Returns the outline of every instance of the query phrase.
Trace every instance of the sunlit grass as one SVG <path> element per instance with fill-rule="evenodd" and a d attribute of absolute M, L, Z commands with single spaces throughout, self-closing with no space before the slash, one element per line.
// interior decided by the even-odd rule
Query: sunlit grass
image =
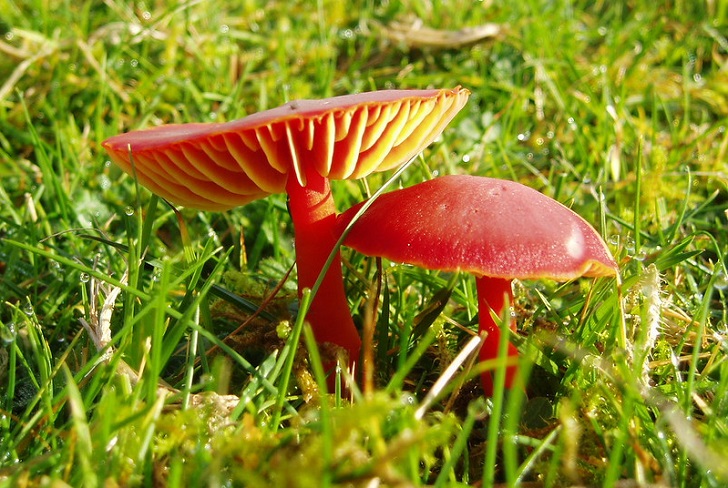
<path fill-rule="evenodd" d="M 728 441 L 727 291 L 728 216 L 726 26 L 728 10 L 721 2 L 452 2 L 178 2 L 28 2 L 6 1 L 0 9 L 0 478 L 8 486 L 64 481 L 73 487 L 115 481 L 120 485 L 196 485 L 305 486 L 359 484 L 452 486 L 458 484 L 614 485 L 625 480 L 674 486 L 724 486 L 728 477 L 722 457 Z M 297 314 L 295 273 L 282 284 L 295 259 L 285 197 L 280 194 L 227 213 L 175 212 L 108 162 L 99 142 L 122 131 L 173 122 L 230 120 L 298 98 L 317 98 L 379 88 L 456 87 L 470 88 L 472 100 L 439 139 L 393 185 L 405 187 L 441 174 L 466 173 L 518 180 L 562 202 L 590 221 L 606 240 L 620 266 L 620 279 L 516 283 L 514 304 L 519 322 L 523 388 L 482 399 L 478 374 L 503 364 L 477 364 L 468 356 L 454 372 L 447 369 L 476 333 L 477 307 L 473 277 L 439 273 L 367 258 L 344 248 L 346 287 L 357 326 L 372 327 L 373 390 L 349 387 L 343 374 L 337 391 L 323 395 L 319 355 Z M 450 31 L 489 24 L 500 26 L 497 34 L 467 45 L 413 45 L 400 33 L 423 27 Z M 391 174 L 334 184 L 335 198 L 342 210 L 377 191 Z M 448 382 L 440 395 L 428 397 L 439 378 Z"/>

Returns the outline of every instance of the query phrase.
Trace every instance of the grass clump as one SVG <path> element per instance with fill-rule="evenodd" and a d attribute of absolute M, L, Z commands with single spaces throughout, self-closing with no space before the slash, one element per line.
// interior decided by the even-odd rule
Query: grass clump
<path fill-rule="evenodd" d="M 718 2 L 521 2 L 516 4 L 427 2 L 293 2 L 208 3 L 40 2 L 5 2 L 0 17 L 0 483 L 10 486 L 64 483 L 74 486 L 117 485 L 423 485 L 492 484 L 723 486 L 728 477 L 721 455 L 727 443 L 726 272 L 728 201 L 726 164 L 726 9 Z M 371 260 L 345 250 L 347 290 L 357 325 L 373 328 L 374 377 L 372 391 L 323 392 L 318 351 L 295 316 L 295 276 L 281 284 L 295 260 L 285 199 L 278 195 L 225 214 L 170 209 L 107 161 L 99 142 L 122 131 L 165 123 L 230 120 L 298 98 L 317 98 L 376 88 L 452 87 L 460 84 L 472 90 L 471 102 L 443 135 L 396 183 L 406 187 L 439 174 L 464 173 L 516 179 L 570 206 L 599 229 L 620 264 L 620 280 L 516 283 L 515 309 L 523 332 L 517 340 L 524 366 L 523 388 L 482 400 L 476 375 L 485 368 L 465 356 L 439 396 L 430 393 L 476 330 L 476 298 L 472 279 Z M 365 182 L 342 182 L 333 187 L 342 209 L 378 189 L 389 175 L 374 175 Z"/>

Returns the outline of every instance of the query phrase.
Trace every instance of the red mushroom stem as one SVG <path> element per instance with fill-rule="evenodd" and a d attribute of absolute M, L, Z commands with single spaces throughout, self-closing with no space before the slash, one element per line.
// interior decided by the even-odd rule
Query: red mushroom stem
<path fill-rule="evenodd" d="M 476 277 L 476 285 L 478 296 L 479 324 L 479 332 L 488 332 L 480 351 L 481 362 L 498 358 L 501 335 L 501 329 L 498 323 L 494 320 L 491 310 L 499 317 L 504 317 L 504 307 L 513 303 L 513 297 L 511 280 L 486 276 Z M 493 373 L 486 372 L 481 377 L 484 392 L 488 396 L 492 396 L 494 390 Z M 505 388 L 511 388 L 517 371 L 517 366 L 507 366 Z M 507 354 L 507 358 L 515 358 L 519 355 L 517 348 L 509 341 Z M 516 321 L 511 317 L 509 326 L 512 331 L 516 332 Z"/>
<path fill-rule="evenodd" d="M 321 176 L 313 170 L 306 173 L 306 184 L 304 188 L 292 174 L 289 178 L 286 189 L 289 196 L 289 206 L 294 228 L 294 232 L 299 298 L 305 288 L 312 289 L 338 239 L 334 231 L 336 219 L 336 211 L 328 179 Z M 353 366 L 359 359 L 361 339 L 352 319 L 343 284 L 340 256 L 338 250 L 334 259 L 326 273 L 316 295 L 312 301 L 306 317 L 319 344 L 328 343 L 336 344 L 346 350 L 349 356 L 349 367 Z"/>

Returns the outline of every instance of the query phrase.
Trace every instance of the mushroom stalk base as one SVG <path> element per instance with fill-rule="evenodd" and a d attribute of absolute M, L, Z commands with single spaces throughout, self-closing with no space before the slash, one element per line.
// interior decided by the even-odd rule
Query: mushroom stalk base
<path fill-rule="evenodd" d="M 307 184 L 303 188 L 294 177 L 290 177 L 287 186 L 289 205 L 294 227 L 299 296 L 305 288 L 312 288 L 317 280 L 337 240 L 334 230 L 336 211 L 328 180 L 310 171 L 314 174 L 307 174 Z M 349 368 L 359 361 L 361 339 L 352 319 L 343 284 L 340 256 L 337 252 L 311 304 L 306 317 L 319 344 L 329 343 L 334 344 L 346 350 L 349 356 Z"/>
<path fill-rule="evenodd" d="M 511 304 L 513 298 L 511 280 L 484 276 L 475 279 L 478 294 L 479 314 L 479 332 L 488 332 L 480 351 L 480 357 L 481 361 L 497 359 L 501 334 L 501 330 L 498 324 L 491 315 L 491 309 L 498 317 L 502 317 L 506 303 Z M 488 396 L 493 396 L 493 373 L 485 372 L 481 377 L 484 392 Z M 517 366 L 509 366 L 506 370 L 506 379 L 505 384 L 506 388 L 511 388 L 517 371 Z M 513 344 L 509 342 L 507 354 L 508 358 L 517 357 L 519 351 Z M 516 331 L 516 322 L 512 318 L 510 324 L 511 330 Z"/>

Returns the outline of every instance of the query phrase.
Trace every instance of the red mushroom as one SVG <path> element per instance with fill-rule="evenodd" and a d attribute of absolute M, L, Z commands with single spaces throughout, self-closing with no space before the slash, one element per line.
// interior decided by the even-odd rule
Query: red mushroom
<path fill-rule="evenodd" d="M 469 92 L 462 88 L 442 90 L 398 90 L 378 91 L 318 100 L 301 100 L 226 123 L 168 125 L 119 135 L 102 143 L 114 162 L 159 196 L 180 205 L 203 210 L 226 210 L 275 193 L 287 192 L 294 229 L 299 292 L 313 286 L 337 240 L 333 230 L 336 212 L 329 185 L 329 179 L 361 178 L 372 172 L 392 169 L 412 158 L 435 139 L 466 102 Z M 307 318 L 319 343 L 332 342 L 348 351 L 351 363 L 359 359 L 360 339 L 352 320 L 343 286 L 339 255 L 329 269 L 308 312 Z"/>
<path fill-rule="evenodd" d="M 490 311 L 502 317 L 504 304 L 512 302 L 511 280 L 545 278 L 559 280 L 569 280 L 584 276 L 611 276 L 616 274 L 617 266 L 601 237 L 585 220 L 560 203 L 530 188 L 515 182 L 474 176 L 444 176 L 404 189 L 383 194 L 354 222 L 344 240 L 344 244 L 366 255 L 384 257 L 390 260 L 445 271 L 466 271 L 476 276 L 479 311 L 479 329 L 488 332 L 480 353 L 482 361 L 497 358 L 500 330 Z M 340 215 L 337 222 L 339 231 L 343 233 L 363 203 Z M 487 395 L 492 395 L 492 377 L 487 373 L 483 378 L 483 385 Z M 517 367 L 508 367 L 505 386 L 511 387 Z M 517 349 L 509 343 L 509 356 L 517 356 Z M 515 332 L 515 321 L 509 325 Z"/>

